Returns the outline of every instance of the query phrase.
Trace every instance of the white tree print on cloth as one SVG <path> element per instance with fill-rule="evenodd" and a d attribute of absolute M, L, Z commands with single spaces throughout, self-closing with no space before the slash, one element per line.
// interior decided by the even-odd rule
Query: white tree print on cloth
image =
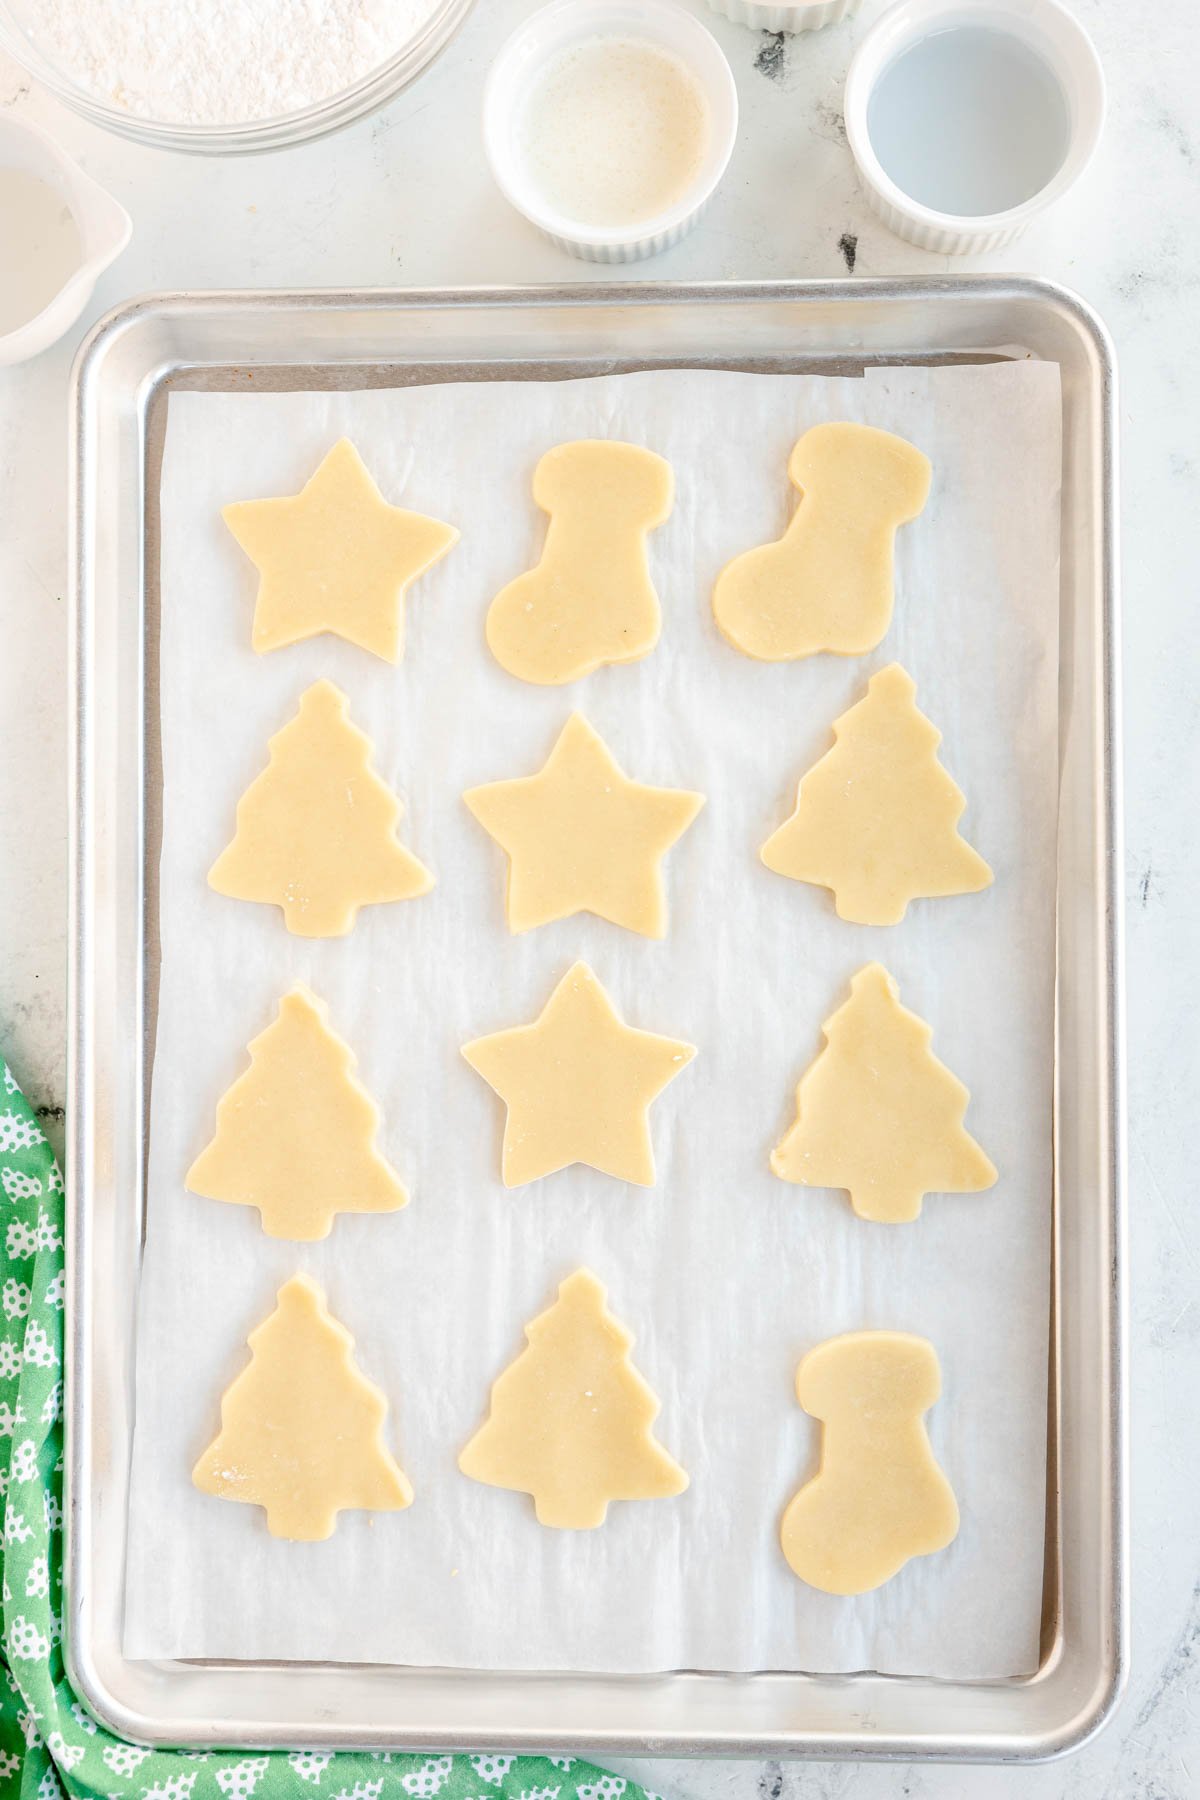
<path fill-rule="evenodd" d="M 10 1468 L 11 1481 L 24 1484 L 38 1477 L 37 1450 L 32 1439 L 24 1439 L 15 1445 Z"/>
<path fill-rule="evenodd" d="M 198 1778 L 198 1772 L 174 1771 L 163 1775 L 162 1779 L 143 1789 L 144 1800 L 189 1800 L 193 1788 Z"/>
<path fill-rule="evenodd" d="M 36 1147 L 45 1143 L 44 1135 L 26 1108 L 24 1114 L 14 1106 L 4 1111 L 0 1111 L 0 1153 L 8 1153 Z"/>
<path fill-rule="evenodd" d="M 494 1785 L 499 1785 L 512 1767 L 515 1759 L 511 1757 L 478 1755 L 471 1755 L 470 1761 L 477 1774 L 485 1781 Z"/>
<path fill-rule="evenodd" d="M 429 1800 L 443 1789 L 452 1772 L 454 1760 L 450 1757 L 430 1758 L 418 1769 L 401 1777 L 401 1785 L 405 1792 L 419 1800 Z"/>
<path fill-rule="evenodd" d="M 265 1755 L 239 1762 L 231 1768 L 217 1770 L 215 1776 L 217 1787 L 231 1800 L 250 1800 L 269 1767 L 269 1760 Z"/>
<path fill-rule="evenodd" d="M 42 1193 L 42 1183 L 39 1178 L 28 1176 L 15 1169 L 7 1168 L 0 1172 L 0 1186 L 9 1200 L 14 1202 L 23 1199 L 38 1196 Z"/>
<path fill-rule="evenodd" d="M 46 1746 L 57 1764 L 67 1771 L 75 1768 L 84 1756 L 84 1746 L 80 1744 L 68 1744 L 60 1731 L 54 1731 L 48 1736 Z"/>
<path fill-rule="evenodd" d="M 113 1741 L 102 1750 L 103 1760 L 114 1774 L 122 1776 L 132 1776 L 151 1753 L 148 1749 Z"/>
<path fill-rule="evenodd" d="M 25 1362 L 42 1368 L 59 1366 L 59 1354 L 51 1337 L 36 1318 L 30 1318 L 27 1323 L 23 1352 Z"/>
<path fill-rule="evenodd" d="M 306 1783 L 319 1784 L 332 1759 L 332 1752 L 300 1751 L 288 1753 L 288 1764 L 297 1776 Z"/>

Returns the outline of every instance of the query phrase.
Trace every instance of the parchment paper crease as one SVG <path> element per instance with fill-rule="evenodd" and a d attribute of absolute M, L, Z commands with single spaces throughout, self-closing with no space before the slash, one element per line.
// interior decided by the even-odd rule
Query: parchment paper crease
<path fill-rule="evenodd" d="M 864 380 L 670 371 L 556 384 L 459 384 L 379 393 L 172 396 L 162 481 L 162 970 L 152 1096 L 147 1243 L 142 1267 L 125 1649 L 133 1656 L 371 1660 L 510 1668 L 878 1670 L 970 1678 L 1009 1676 L 1036 1666 L 1042 1580 L 1050 1219 L 1060 420 L 1058 369 L 1031 362 L 989 367 L 873 371 Z M 797 1359 L 820 1338 L 855 1327 L 895 1327 L 931 1337 L 945 1374 L 930 1433 L 962 1506 L 959 1539 L 868 1597 L 832 1599 L 797 1582 L 777 1547 L 780 1509 L 813 1466 L 817 1430 L 793 1399 Z M 332 1541 L 305 1547 L 271 1540 L 259 1509 L 219 1503 L 192 1489 L 189 1469 L 216 1429 L 220 1393 L 245 1362 L 245 1339 L 295 1268 L 314 1273 L 391 1404 L 390 1433 L 417 1497 L 402 1515 L 343 1514 Z M 794 1087 L 854 969 L 881 958 L 973 1096 L 967 1122 L 1002 1172 L 988 1195 L 930 1198 L 918 1224 L 889 1229 L 856 1220 L 844 1196 L 789 1187 L 769 1173 L 766 1153 L 792 1118 Z M 801 429 L 824 418 L 857 419 L 904 433 L 933 459 L 929 507 L 899 535 L 895 624 L 875 655 L 766 667 L 735 654 L 711 625 L 711 582 L 730 555 L 779 532 L 794 505 L 784 463 Z M 962 826 L 997 874 L 985 894 L 914 904 L 902 926 L 880 931 L 838 922 L 828 894 L 769 874 L 756 854 L 870 672 L 897 657 L 910 669 L 968 805 Z M 542 1530 L 527 1498 L 469 1483 L 454 1466 L 527 1322 L 581 1262 L 600 1274 L 663 1406 L 657 1432 L 692 1475 L 680 1501 L 615 1505 L 602 1531 Z M 231 833 L 235 804 L 306 684 L 323 674 L 339 682 L 407 807 L 402 835 L 439 878 L 429 898 L 365 911 L 350 939 L 310 943 L 288 936 L 277 911 L 216 896 L 204 876 Z M 301 978 L 325 998 L 386 1118 L 382 1142 L 414 1196 L 398 1216 L 341 1218 L 324 1244 L 294 1247 L 262 1236 L 256 1213 L 188 1195 L 182 1177 L 211 1132 L 214 1108 L 288 984 Z M 484 647 L 482 615 L 503 582 L 537 558 L 545 524 L 529 498 L 535 459 L 554 442 L 596 434 L 647 443 L 675 465 L 678 502 L 651 547 L 666 622 L 655 654 L 564 690 L 527 687 L 500 671 Z M 539 768 L 571 707 L 580 706 L 635 777 L 705 791 L 709 804 L 669 859 L 670 936 L 654 943 L 584 918 L 511 939 L 503 926 L 504 859 L 460 802 L 465 786 Z M 566 966 L 587 958 L 632 1024 L 692 1040 L 700 1055 L 654 1107 L 658 1187 L 639 1191 L 580 1168 L 509 1193 L 498 1182 L 501 1105 L 458 1054 L 467 1038 L 534 1017 Z M 249 647 L 255 574 L 218 518 L 223 502 L 296 491 L 340 433 L 351 434 L 387 496 L 459 524 L 463 540 L 410 596 L 407 658 L 397 670 L 331 638 L 258 658 Z"/>

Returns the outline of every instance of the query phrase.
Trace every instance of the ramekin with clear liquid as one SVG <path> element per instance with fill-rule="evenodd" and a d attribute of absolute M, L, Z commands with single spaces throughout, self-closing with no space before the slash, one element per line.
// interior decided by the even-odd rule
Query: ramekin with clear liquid
<path fill-rule="evenodd" d="M 1069 190 L 1083 174 L 1095 153 L 1102 131 L 1106 104 L 1104 74 L 1095 48 L 1082 23 L 1058 0 L 899 0 L 868 29 L 851 62 L 845 85 L 844 116 L 849 145 L 868 204 L 892 231 L 921 249 L 945 255 L 994 252 L 1014 242 L 1029 224 Z M 871 104 L 875 89 L 906 52 L 962 27 L 1003 36 L 1033 55 L 1058 89 L 1066 123 L 1062 160 L 1042 186 L 1000 211 L 944 212 L 906 192 L 879 159 L 871 132 Z"/>

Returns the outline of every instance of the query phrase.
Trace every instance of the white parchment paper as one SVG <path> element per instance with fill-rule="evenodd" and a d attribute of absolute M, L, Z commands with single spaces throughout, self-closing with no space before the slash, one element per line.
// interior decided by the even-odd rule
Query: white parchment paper
<path fill-rule="evenodd" d="M 1060 430 L 1058 369 L 1024 362 L 983 368 L 878 370 L 862 380 L 675 371 L 546 384 L 448 385 L 389 392 L 172 396 L 162 481 L 162 969 L 152 1097 L 147 1240 L 141 1282 L 125 1648 L 133 1656 L 338 1659 L 517 1668 L 858 1670 L 1000 1678 L 1036 1667 L 1042 1581 L 1050 1218 Z M 830 1598 L 796 1581 L 777 1547 L 781 1508 L 814 1466 L 817 1427 L 794 1402 L 795 1364 L 821 1338 L 856 1327 L 898 1327 L 933 1339 L 945 1377 L 929 1430 L 962 1507 L 957 1542 L 859 1599 Z M 303 1547 L 270 1539 L 260 1510 L 211 1500 L 189 1483 L 252 1329 L 297 1267 L 314 1273 L 391 1404 L 390 1433 L 417 1497 L 402 1515 L 343 1514 L 331 1541 Z M 711 583 L 729 556 L 781 531 L 793 504 L 785 459 L 803 427 L 843 417 L 902 432 L 932 457 L 934 484 L 925 514 L 899 534 L 895 623 L 874 656 L 767 667 L 735 654 L 711 624 Z M 930 1198 L 918 1223 L 893 1229 L 857 1221 L 843 1195 L 790 1187 L 768 1172 L 767 1152 L 793 1118 L 793 1091 L 855 969 L 881 958 L 973 1096 L 967 1122 L 1002 1172 L 988 1195 Z M 914 904 L 902 926 L 877 930 L 839 922 L 827 893 L 769 874 L 756 853 L 870 673 L 896 657 L 909 668 L 968 804 L 962 827 L 996 871 L 987 893 Z M 602 1531 L 542 1530 L 527 1499 L 466 1481 L 454 1458 L 483 1415 L 490 1382 L 523 1346 L 522 1328 L 580 1263 L 599 1273 L 662 1405 L 657 1433 L 692 1476 L 679 1501 L 614 1505 Z M 277 911 L 212 894 L 204 875 L 231 834 L 235 804 L 306 684 L 324 674 L 341 684 L 407 809 L 401 834 L 439 878 L 429 898 L 365 911 L 348 940 L 290 938 Z M 529 499 L 533 464 L 552 443 L 592 435 L 631 438 L 668 456 L 678 477 L 674 515 L 651 539 L 665 628 L 651 657 L 560 690 L 521 685 L 491 662 L 481 628 L 488 600 L 539 553 L 545 523 Z M 212 1131 L 215 1101 L 246 1064 L 245 1048 L 296 979 L 323 995 L 385 1117 L 382 1145 L 413 1194 L 400 1215 L 340 1218 L 326 1243 L 295 1247 L 263 1236 L 256 1213 L 187 1194 L 182 1179 Z M 583 917 L 510 939 L 503 925 L 504 858 L 460 802 L 465 786 L 538 769 L 572 706 L 580 706 L 635 777 L 705 791 L 709 804 L 669 858 L 670 936 L 654 943 Z M 388 497 L 458 523 L 462 541 L 409 599 L 407 659 L 395 669 L 330 638 L 258 658 L 249 647 L 255 574 L 218 518 L 225 501 L 296 491 L 340 433 L 351 434 Z M 503 1108 L 458 1052 L 468 1038 L 533 1018 L 575 957 L 589 960 L 631 1023 L 694 1041 L 700 1054 L 653 1108 L 658 1186 L 639 1190 L 581 1168 L 508 1193 L 497 1179 Z"/>

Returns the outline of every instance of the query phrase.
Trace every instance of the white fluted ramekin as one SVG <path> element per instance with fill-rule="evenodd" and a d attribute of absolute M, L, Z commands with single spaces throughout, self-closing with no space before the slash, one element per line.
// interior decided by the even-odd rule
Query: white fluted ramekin
<path fill-rule="evenodd" d="M 737 23 L 754 29 L 775 32 L 796 33 L 822 28 L 857 14 L 863 0 L 779 0 L 778 4 L 769 0 L 707 0 L 711 9 Z"/>
<path fill-rule="evenodd" d="M 483 141 L 494 179 L 509 203 L 560 249 L 587 260 L 606 263 L 627 263 L 660 252 L 681 240 L 698 221 L 726 170 L 736 136 L 739 106 L 732 71 L 716 40 L 694 15 L 670 0 L 554 0 L 525 21 L 502 47 L 488 75 L 483 98 Z M 602 227 L 583 224 L 551 208 L 526 177 L 512 138 L 522 100 L 532 79 L 551 57 L 572 44 L 603 35 L 640 38 L 654 43 L 684 63 L 703 86 L 709 109 L 709 141 L 705 158 L 691 188 L 674 207 L 635 226 Z"/>
<path fill-rule="evenodd" d="M 1105 115 L 1105 80 L 1092 40 L 1075 17 L 1054 0 L 901 0 L 868 31 L 854 56 L 847 77 L 843 109 L 848 140 L 868 202 L 879 217 L 895 234 L 925 250 L 946 255 L 987 253 L 1008 245 L 1077 181 L 1092 158 L 1100 138 Z M 869 136 L 868 118 L 871 95 L 884 70 L 914 43 L 932 34 L 965 25 L 1008 32 L 1042 57 L 1057 76 L 1067 103 L 1070 121 L 1067 151 L 1057 173 L 1040 191 L 1016 207 L 988 215 L 958 215 L 941 212 L 912 199 L 893 182 L 879 162 Z"/>

